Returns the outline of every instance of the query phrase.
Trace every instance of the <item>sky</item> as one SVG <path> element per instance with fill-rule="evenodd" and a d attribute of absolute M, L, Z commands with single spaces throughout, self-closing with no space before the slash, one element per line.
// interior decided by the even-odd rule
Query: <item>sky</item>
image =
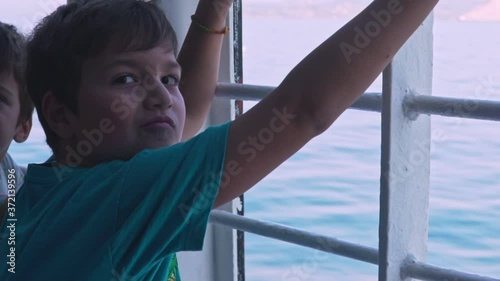
<path fill-rule="evenodd" d="M 365 6 L 371 2 L 371 0 L 244 0 L 244 15 L 251 17 L 300 17 L 304 18 L 311 17 L 351 17 Z M 25 32 L 29 31 L 41 18 L 55 9 L 59 5 L 66 3 L 66 0 L 1 0 L 0 13 L 0 20 L 6 22 L 15 23 L 19 28 Z M 465 1 L 455 0 L 441 0 L 436 9 L 436 17 L 441 18 L 467 20 L 493 20 L 500 21 L 500 0 L 469 0 Z"/>
<path fill-rule="evenodd" d="M 304 18 L 333 17 L 337 17 L 351 18 L 369 4 L 372 0 L 244 0 L 243 12 L 253 17 L 299 17 Z M 500 21 L 500 0 L 468 0 L 464 1 L 456 0 L 440 0 L 435 12 L 436 18 L 443 19 L 491 21 L 491 20 Z"/>
<path fill-rule="evenodd" d="M 16 23 L 17 27 L 24 31 L 28 31 L 42 18 L 54 10 L 59 6 L 67 2 L 64 0 L 1 0 L 0 9 L 0 21 L 12 23 Z"/>

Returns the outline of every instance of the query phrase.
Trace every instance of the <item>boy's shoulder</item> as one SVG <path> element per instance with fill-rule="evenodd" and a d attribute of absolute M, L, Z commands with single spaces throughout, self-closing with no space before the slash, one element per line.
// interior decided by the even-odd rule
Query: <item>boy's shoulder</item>
<path fill-rule="evenodd" d="M 9 188 L 9 182 L 15 187 L 16 193 L 20 187 L 23 183 L 26 172 L 26 168 L 18 166 L 11 156 L 7 153 L 4 158 L 0 162 L 0 204 L 7 197 Z"/>
<path fill-rule="evenodd" d="M 22 170 L 24 174 L 26 171 L 26 169 L 19 166 L 17 164 L 14 160 L 10 155 L 9 153 L 6 153 L 5 157 L 0 161 L 0 167 L 3 169 L 11 169 Z"/>

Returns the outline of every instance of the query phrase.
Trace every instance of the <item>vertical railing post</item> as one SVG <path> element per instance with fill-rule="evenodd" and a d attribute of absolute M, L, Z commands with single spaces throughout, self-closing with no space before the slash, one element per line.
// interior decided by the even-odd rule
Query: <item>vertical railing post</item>
<path fill-rule="evenodd" d="M 233 0 L 233 15 L 232 19 L 233 21 L 232 25 L 233 29 L 233 54 L 234 82 L 236 83 L 243 84 L 243 13 L 242 0 Z M 236 272 L 237 281 L 245 281 L 245 235 L 244 231 L 236 230 L 236 258 L 237 274 Z M 235 199 L 233 212 L 241 216 L 244 216 L 245 207 L 244 197 L 243 193 L 240 197 Z M 234 104 L 235 114 L 235 118 L 238 118 L 244 111 L 244 107 L 243 100 L 235 100 Z"/>
<path fill-rule="evenodd" d="M 178 254 L 180 270 L 183 280 L 229 281 L 235 281 L 237 272 L 236 267 L 236 239 L 235 230 L 218 225 L 214 225 L 210 224 L 207 230 L 204 243 L 203 251 L 199 252 L 184 252 Z M 191 22 L 190 17 L 195 11 L 198 1 L 161 0 L 160 4 L 177 33 L 179 44 L 181 46 L 189 28 Z M 231 32 L 225 37 L 219 73 L 219 82 L 234 82 L 233 67 L 232 34 Z M 224 123 L 231 120 L 232 116 L 231 111 L 231 104 L 230 100 L 215 100 L 213 105 L 206 126 Z M 235 208 L 232 202 L 221 207 L 221 209 L 235 213 Z M 230 13 L 229 22 L 232 23 L 232 13 Z"/>
<path fill-rule="evenodd" d="M 214 246 L 214 257 L 215 280 L 220 281 L 236 281 L 238 273 L 237 267 L 237 241 L 236 230 L 219 225 L 210 224 L 209 228 L 213 230 L 213 235 L 212 242 Z M 223 45 L 219 73 L 219 82 L 229 82 L 234 83 L 234 50 L 233 48 L 234 32 L 230 32 L 225 36 Z M 207 125 L 215 125 L 224 123 L 231 120 L 234 114 L 233 112 L 234 108 L 230 99 L 215 99 L 210 112 Z M 236 214 L 238 205 L 236 199 L 218 208 L 219 210 L 223 210 Z M 234 31 L 233 26 L 233 14 L 231 9 L 228 16 L 227 25 L 231 27 L 231 31 Z"/>
<path fill-rule="evenodd" d="M 432 90 L 433 26 L 433 16 L 431 15 L 410 39 L 395 57 L 393 61 L 384 73 L 383 92 L 382 129 L 381 183 L 379 236 L 379 281 L 407 280 L 400 268 L 407 258 L 414 257 L 420 260 L 426 260 L 427 251 L 428 217 L 430 170 L 430 117 L 426 115 L 416 117 L 409 115 L 404 106 L 405 97 L 415 94 L 424 95 L 430 95 Z"/>

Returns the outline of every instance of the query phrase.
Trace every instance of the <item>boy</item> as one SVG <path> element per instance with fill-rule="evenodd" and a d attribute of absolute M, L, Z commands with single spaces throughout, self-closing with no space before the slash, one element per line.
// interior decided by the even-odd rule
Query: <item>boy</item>
<path fill-rule="evenodd" d="M 0 277 L 5 280 L 165 280 L 176 264 L 172 257 L 179 250 L 200 250 L 210 210 L 242 194 L 313 138 L 328 128 L 339 115 L 362 94 L 389 62 L 396 52 L 430 12 L 438 0 L 375 0 L 365 10 L 306 57 L 287 77 L 275 91 L 235 121 L 209 129 L 182 144 L 186 112 L 179 85 L 181 71 L 175 55 L 176 43 L 173 31 L 161 12 L 151 4 L 132 0 L 94 1 L 83 6 L 69 5 L 60 8 L 38 26 L 29 44 L 28 86 L 56 160 L 52 163 L 29 166 L 26 182 L 17 199 L 15 247 L 7 248 L 3 242 L 0 249 L 8 251 L 9 263 L 0 262 Z M 372 12 L 382 12 L 391 19 L 389 24 L 360 51 L 348 53 L 342 46 L 356 46 L 355 27 L 368 25 L 373 19 Z M 193 19 L 197 27 L 212 32 L 222 30 L 201 20 L 197 11 Z M 247 144 L 266 139 L 258 145 L 259 151 L 246 149 Z M 202 9 L 215 9 L 212 4 Z"/>
<path fill-rule="evenodd" d="M 33 106 L 25 87 L 24 71 L 26 58 L 25 51 L 25 41 L 22 35 L 17 32 L 14 26 L 0 22 L 0 207 L 9 195 L 11 198 L 21 186 L 23 182 L 25 171 L 19 168 L 7 152 L 11 142 L 13 140 L 19 143 L 23 142 L 27 139 L 31 129 Z"/>

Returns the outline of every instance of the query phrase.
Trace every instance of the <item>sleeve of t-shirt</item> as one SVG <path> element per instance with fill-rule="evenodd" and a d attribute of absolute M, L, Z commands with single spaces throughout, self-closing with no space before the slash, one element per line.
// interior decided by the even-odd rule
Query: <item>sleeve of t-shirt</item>
<path fill-rule="evenodd" d="M 221 180 L 226 149 L 228 131 L 230 123 L 219 126 L 209 128 L 187 142 L 160 149 L 143 151 L 128 162 L 129 167 L 123 179 L 118 205 L 116 233 L 110 244 L 110 252 L 114 265 L 118 268 L 127 268 L 136 274 L 164 258 L 168 255 L 183 250 L 201 250 L 210 212 L 217 195 Z"/>

